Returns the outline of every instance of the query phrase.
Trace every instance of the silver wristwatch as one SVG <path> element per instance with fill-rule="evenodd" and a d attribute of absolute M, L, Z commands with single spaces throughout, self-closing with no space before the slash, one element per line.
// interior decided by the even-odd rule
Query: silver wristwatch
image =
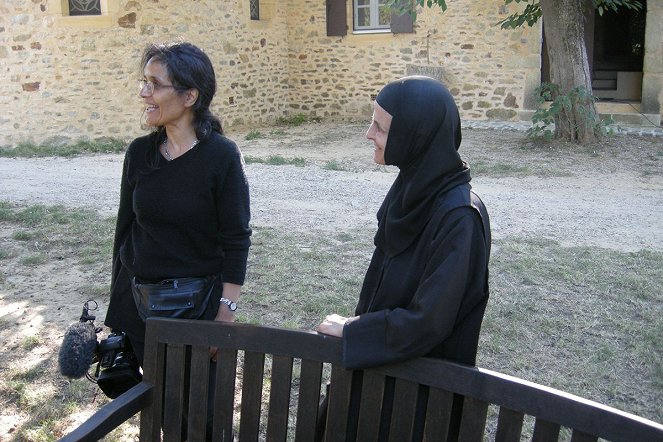
<path fill-rule="evenodd" d="M 233 312 L 237 310 L 237 304 L 234 302 L 226 298 L 222 298 L 221 297 L 220 302 L 226 305 Z"/>

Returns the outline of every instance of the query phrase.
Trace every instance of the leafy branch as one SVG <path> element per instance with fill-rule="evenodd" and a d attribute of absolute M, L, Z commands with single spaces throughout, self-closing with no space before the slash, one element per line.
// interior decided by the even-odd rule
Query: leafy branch
<path fill-rule="evenodd" d="M 606 135 L 608 131 L 607 125 L 614 123 L 610 118 L 599 121 L 593 124 L 589 114 L 590 110 L 585 106 L 578 106 L 578 104 L 589 102 L 595 102 L 596 98 L 583 86 L 577 86 L 573 88 L 566 94 L 561 94 L 559 85 L 552 83 L 543 83 L 534 91 L 538 98 L 539 108 L 532 117 L 532 126 L 527 132 L 528 137 L 542 137 L 549 140 L 554 139 L 554 130 L 556 118 L 561 119 L 566 115 L 570 115 L 574 109 L 577 111 L 584 111 L 586 115 L 581 115 L 580 122 L 574 125 L 571 119 L 567 117 L 567 122 L 572 126 L 574 131 L 579 129 L 579 124 L 592 124 L 592 129 L 596 135 Z M 552 103 L 546 108 L 542 106 L 547 101 Z"/>

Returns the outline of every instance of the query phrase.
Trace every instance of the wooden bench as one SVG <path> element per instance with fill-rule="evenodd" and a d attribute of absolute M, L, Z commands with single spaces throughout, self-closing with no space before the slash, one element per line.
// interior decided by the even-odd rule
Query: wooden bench
<path fill-rule="evenodd" d="M 454 395 L 464 396 L 459 440 L 482 441 L 484 437 L 498 441 L 520 441 L 523 430 L 535 441 L 557 441 L 559 433 L 571 432 L 571 441 L 596 441 L 598 437 L 608 440 L 634 442 L 663 441 L 663 425 L 557 390 L 491 371 L 427 358 L 356 372 L 341 367 L 342 340 L 312 332 L 217 322 L 150 319 L 147 324 L 144 378 L 141 383 L 106 405 L 62 440 L 67 442 L 97 440 L 140 411 L 140 441 L 180 441 L 183 404 L 188 403 L 188 442 L 205 440 L 208 395 L 209 345 L 219 347 L 214 396 L 213 440 L 283 440 L 314 441 L 318 421 L 326 420 L 325 441 L 365 440 L 377 440 L 383 416 L 390 416 L 382 429 L 388 428 L 388 440 L 408 441 L 413 439 L 415 414 L 425 415 L 422 438 L 427 441 L 445 441 Z M 394 400 L 391 412 L 383 407 L 385 384 L 393 385 Z M 328 393 L 327 416 L 319 416 L 320 400 Z M 189 401 L 185 399 L 185 373 L 190 373 Z M 353 394 L 353 389 L 362 386 L 361 394 Z M 350 402 L 360 396 L 358 408 Z M 360 385 L 356 382 L 359 372 L 363 375 Z"/>

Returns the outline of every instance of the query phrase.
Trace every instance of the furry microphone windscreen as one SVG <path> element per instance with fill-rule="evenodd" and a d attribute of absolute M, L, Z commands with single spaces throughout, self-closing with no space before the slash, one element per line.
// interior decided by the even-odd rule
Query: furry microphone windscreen
<path fill-rule="evenodd" d="M 70 378 L 82 378 L 87 372 L 94 359 L 97 343 L 96 335 L 94 326 L 89 322 L 80 322 L 70 326 L 66 331 L 63 340 L 59 353 L 58 360 L 60 372 L 63 376 Z"/>

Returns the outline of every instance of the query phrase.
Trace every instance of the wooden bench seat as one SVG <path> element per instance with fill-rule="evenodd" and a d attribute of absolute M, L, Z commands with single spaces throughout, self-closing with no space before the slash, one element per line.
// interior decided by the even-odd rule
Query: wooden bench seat
<path fill-rule="evenodd" d="M 464 396 L 459 440 L 482 441 L 485 437 L 499 441 L 520 441 L 527 420 L 534 420 L 533 428 L 525 429 L 533 441 L 556 441 L 560 432 L 571 432 L 571 441 L 595 441 L 599 439 L 634 442 L 663 441 L 663 425 L 557 390 L 491 371 L 433 359 L 423 358 L 362 371 L 360 387 L 356 381 L 358 373 L 341 367 L 342 340 L 312 332 L 240 324 L 162 319 L 148 319 L 143 382 L 106 405 L 62 440 L 68 442 L 97 440 L 140 411 L 140 441 L 181 441 L 181 422 L 188 402 L 188 442 L 205 441 L 208 394 L 213 394 L 213 441 L 297 440 L 307 442 L 315 440 L 317 422 L 326 421 L 325 441 L 377 441 L 379 435 L 394 441 L 408 441 L 419 435 L 426 441 L 446 441 L 454 394 Z M 215 391 L 208 392 L 209 346 L 219 347 Z M 386 384 L 393 385 L 394 401 L 391 411 L 382 408 Z M 319 416 L 320 401 L 328 393 L 327 416 Z M 426 417 L 423 428 L 414 424 L 422 414 Z M 188 372 L 191 382 L 187 397 L 185 376 Z M 489 408 L 492 403 L 496 416 L 491 424 Z M 353 394 L 353 388 L 361 388 L 361 393 Z M 359 397 L 358 407 L 350 402 Z"/>

